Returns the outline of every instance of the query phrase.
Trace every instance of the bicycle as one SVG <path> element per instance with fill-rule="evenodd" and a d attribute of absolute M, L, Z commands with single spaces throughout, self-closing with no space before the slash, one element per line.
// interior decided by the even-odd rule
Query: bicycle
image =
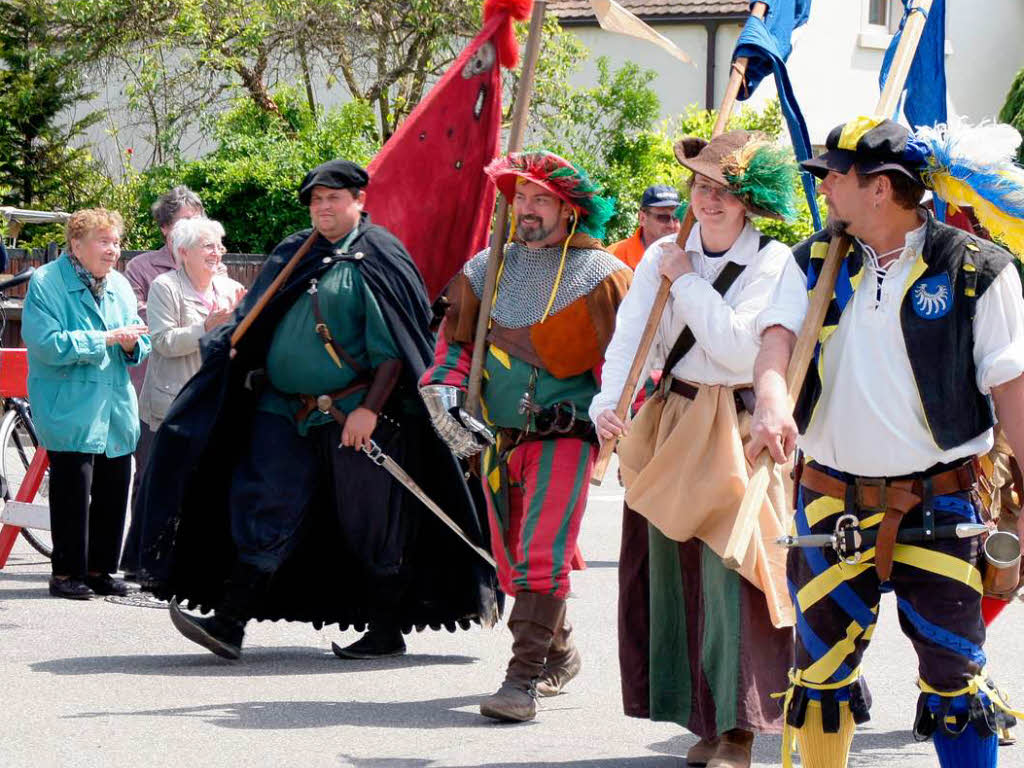
<path fill-rule="evenodd" d="M 0 393 L 3 415 L 0 421 L 0 491 L 5 502 L 11 501 L 22 486 L 39 446 L 38 438 L 31 416 L 31 408 L 26 396 L 27 360 L 23 349 L 0 348 Z M 46 557 L 52 556 L 52 541 L 48 529 L 23 527 L 20 531 L 22 537 L 38 552 Z M 32 266 L 0 284 L 0 337 L 7 324 L 6 292 L 30 279 L 34 271 Z M 34 499 L 27 499 L 22 501 L 36 501 L 42 506 L 48 506 L 49 479 L 47 470 L 40 482 Z"/>

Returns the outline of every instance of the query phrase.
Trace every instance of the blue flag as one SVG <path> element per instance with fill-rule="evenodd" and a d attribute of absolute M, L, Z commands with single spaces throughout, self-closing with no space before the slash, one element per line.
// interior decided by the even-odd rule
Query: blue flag
<path fill-rule="evenodd" d="M 922 126 L 932 126 L 947 122 L 946 81 L 945 72 L 945 0 L 933 0 L 930 10 L 926 14 L 926 23 L 906 80 L 905 95 L 901 98 L 903 111 L 910 126 L 915 129 Z M 905 26 L 912 13 L 926 13 L 922 8 L 910 9 L 912 0 L 903 0 L 904 11 L 899 30 L 894 36 L 885 55 L 879 78 L 880 91 L 884 89 L 893 60 Z M 935 215 L 941 221 L 945 221 L 947 204 L 936 195 L 934 199 Z M 895 119 L 899 112 L 899 103 L 895 114 L 891 116 Z"/>
<path fill-rule="evenodd" d="M 782 113 L 787 123 L 797 161 L 810 159 L 812 152 L 808 130 L 791 84 L 785 64 L 792 49 L 791 40 L 792 31 L 806 22 L 810 12 L 811 0 L 767 0 L 768 11 L 764 21 L 753 16 L 749 17 L 734 50 L 733 59 L 748 58 L 746 73 L 747 89 L 738 96 L 741 101 L 749 98 L 767 74 L 774 75 Z M 821 230 L 821 221 L 816 200 L 815 178 L 805 170 L 801 175 L 805 194 L 815 227 Z"/>
<path fill-rule="evenodd" d="M 930 126 L 947 122 L 945 62 L 945 0 L 933 0 L 930 11 L 926 14 L 927 20 L 906 81 L 903 111 L 911 127 Z M 885 54 L 879 78 L 879 88 L 883 90 L 906 23 L 912 13 L 926 13 L 921 9 L 909 10 L 912 0 L 903 0 L 905 10 L 900 26 Z"/>

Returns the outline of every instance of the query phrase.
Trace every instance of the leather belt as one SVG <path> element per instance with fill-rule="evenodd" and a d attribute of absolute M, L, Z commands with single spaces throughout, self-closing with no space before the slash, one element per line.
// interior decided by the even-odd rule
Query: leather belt
<path fill-rule="evenodd" d="M 875 547 L 875 566 L 879 577 L 884 583 L 891 576 L 894 544 L 903 516 L 921 503 L 926 495 L 936 496 L 971 490 L 977 482 L 978 474 L 977 459 L 971 459 L 958 466 L 928 475 L 899 479 L 854 477 L 850 483 L 805 464 L 800 475 L 800 485 L 816 493 L 845 501 L 851 493 L 851 500 L 860 510 L 884 513 L 879 527 Z"/>
<path fill-rule="evenodd" d="M 363 381 L 358 381 L 345 388 L 319 396 L 304 394 L 297 395 L 302 403 L 302 407 L 294 416 L 296 423 L 301 424 L 315 410 L 319 410 L 332 416 L 339 424 L 344 425 L 345 415 L 334 406 L 334 402 L 351 394 L 369 387 L 369 382 Z"/>
<path fill-rule="evenodd" d="M 736 407 L 738 413 L 747 412 L 753 415 L 754 407 L 754 391 L 750 386 L 733 390 L 734 399 Z M 699 392 L 698 387 L 694 386 L 683 380 L 671 376 L 671 381 L 669 388 L 672 392 L 680 395 L 690 400 L 694 400 Z"/>
<path fill-rule="evenodd" d="M 524 442 L 552 439 L 567 438 L 581 439 L 590 442 L 597 443 L 597 438 L 595 428 L 591 422 L 579 419 L 575 419 L 567 431 L 562 431 L 543 434 L 532 431 L 527 431 L 511 428 L 502 428 L 498 432 L 503 444 L 513 447 Z"/>

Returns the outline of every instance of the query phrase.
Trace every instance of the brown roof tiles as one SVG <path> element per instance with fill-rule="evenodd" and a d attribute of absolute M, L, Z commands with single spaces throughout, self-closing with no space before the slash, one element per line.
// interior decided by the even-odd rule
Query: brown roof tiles
<path fill-rule="evenodd" d="M 676 18 L 689 16 L 698 17 L 745 14 L 750 4 L 745 0 L 617 0 L 621 5 L 636 15 L 647 18 L 655 18 L 660 16 Z M 589 0 L 549 0 L 548 10 L 561 20 L 581 20 L 595 17 Z"/>

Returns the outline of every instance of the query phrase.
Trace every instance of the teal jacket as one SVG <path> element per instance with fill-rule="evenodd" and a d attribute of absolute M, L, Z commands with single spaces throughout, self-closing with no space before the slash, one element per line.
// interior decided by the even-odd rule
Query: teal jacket
<path fill-rule="evenodd" d="M 105 331 L 140 323 L 135 295 L 126 277 L 115 271 L 109 272 L 104 293 L 98 303 L 77 275 L 67 254 L 54 261 L 39 268 L 31 278 L 22 315 L 22 335 L 28 351 L 28 395 L 41 445 L 48 450 L 103 454 L 113 458 L 133 453 L 139 436 L 138 405 L 127 367 L 140 364 L 150 352 L 150 337 L 140 337 L 131 357 L 118 345 L 106 346 Z"/>

